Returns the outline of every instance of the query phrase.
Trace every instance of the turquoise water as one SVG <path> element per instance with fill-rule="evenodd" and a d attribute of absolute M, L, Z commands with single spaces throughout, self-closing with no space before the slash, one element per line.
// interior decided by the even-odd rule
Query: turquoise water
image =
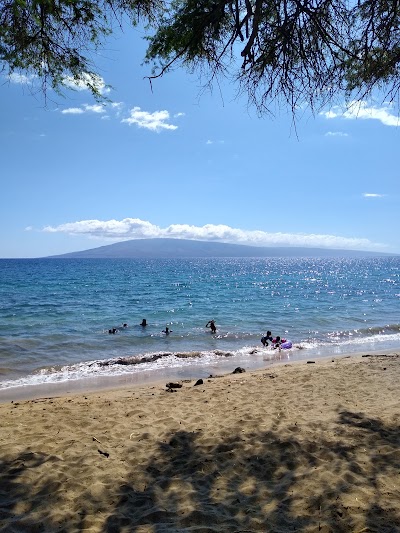
<path fill-rule="evenodd" d="M 230 366 L 262 366 L 265 362 L 284 357 L 288 360 L 337 354 L 396 349 L 400 348 L 400 257 L 368 259 L 196 259 L 192 260 L 72 259 L 0 260 L 0 389 L 43 383 L 56 383 L 93 377 L 124 374 L 129 375 L 166 368 L 188 371 L 229 362 Z M 283 355 L 262 346 L 259 339 L 267 330 L 292 341 L 295 347 Z M 215 319 L 218 333 L 214 336 L 204 326 L 209 319 Z M 168 337 L 161 333 L 167 325 L 173 331 Z M 149 323 L 145 329 L 139 325 L 143 317 Z M 116 327 L 117 334 L 108 334 L 109 329 Z"/>

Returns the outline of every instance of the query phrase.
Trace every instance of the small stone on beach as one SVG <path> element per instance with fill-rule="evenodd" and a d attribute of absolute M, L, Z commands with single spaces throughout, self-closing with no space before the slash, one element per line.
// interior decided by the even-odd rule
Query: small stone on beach
<path fill-rule="evenodd" d="M 181 388 L 183 384 L 172 382 L 166 384 L 167 389 L 174 389 Z"/>

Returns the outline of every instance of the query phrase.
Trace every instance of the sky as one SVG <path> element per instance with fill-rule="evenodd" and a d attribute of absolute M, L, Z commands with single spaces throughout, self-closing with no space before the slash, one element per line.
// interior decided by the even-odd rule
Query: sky
<path fill-rule="evenodd" d="M 400 140 L 400 121 L 397 108 L 380 100 L 337 104 L 314 115 L 305 109 L 298 113 L 295 128 L 290 110 L 277 109 L 274 116 L 259 117 L 230 80 L 222 80 L 210 91 L 203 88 L 197 76 L 180 68 L 149 84 L 150 65 L 142 65 L 146 46 L 138 29 L 114 36 L 94 60 L 99 69 L 99 86 L 110 101 L 100 105 L 83 87 L 67 90 L 62 97 L 48 90 L 46 101 L 32 79 L 19 75 L 10 77 L 0 73 L 1 120 L 0 125 L 1 183 L 0 206 L 0 258 L 33 258 L 84 250 L 129 239 L 157 237 L 185 238 L 264 246 L 299 246 L 400 253 L 400 168 L 397 157 Z"/>

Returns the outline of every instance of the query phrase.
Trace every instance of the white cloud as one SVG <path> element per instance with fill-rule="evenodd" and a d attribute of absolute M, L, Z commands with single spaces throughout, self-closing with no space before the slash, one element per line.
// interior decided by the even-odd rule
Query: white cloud
<path fill-rule="evenodd" d="M 107 112 L 107 109 L 105 105 L 101 104 L 90 105 L 88 104 L 84 104 L 80 107 L 78 107 L 68 108 L 61 111 L 62 114 L 81 114 L 88 113 L 103 114 Z"/>
<path fill-rule="evenodd" d="M 370 107 L 366 101 L 351 101 L 343 108 L 339 106 L 334 106 L 331 110 L 319 113 L 329 119 L 339 118 L 350 119 L 356 119 L 377 120 L 387 126 L 393 126 L 395 127 L 400 126 L 400 118 L 391 112 L 391 106 L 387 105 L 383 105 L 382 107 L 371 106 Z"/>
<path fill-rule="evenodd" d="M 111 93 L 111 88 L 107 85 L 102 77 L 94 74 L 84 73 L 80 79 L 75 79 L 70 76 L 64 78 L 62 82 L 63 85 L 68 88 L 79 91 L 89 90 L 89 86 L 91 85 L 95 87 L 101 95 L 105 95 Z M 34 74 L 26 74 L 14 72 L 8 75 L 8 80 L 13 83 L 20 84 L 28 84 L 33 82 L 38 79 L 38 76 Z"/>
<path fill-rule="evenodd" d="M 106 86 L 105 82 L 103 78 L 97 75 L 86 73 L 84 73 L 81 78 L 75 79 L 71 76 L 64 78 L 63 83 L 66 87 L 79 91 L 89 90 L 90 85 L 94 86 L 98 91 L 102 95 L 110 93 L 110 87 Z"/>
<path fill-rule="evenodd" d="M 62 114 L 82 114 L 85 112 L 84 109 L 74 107 L 76 108 L 68 108 L 61 111 Z"/>
<path fill-rule="evenodd" d="M 259 246 L 289 246 L 360 250 L 379 250 L 385 247 L 381 244 L 374 243 L 364 238 L 357 238 L 318 234 L 272 233 L 259 230 L 243 230 L 223 225 L 206 224 L 202 227 L 185 224 L 175 224 L 162 228 L 147 221 L 133 218 L 127 218 L 119 221 L 115 220 L 102 221 L 96 220 L 86 220 L 63 224 L 55 227 L 47 226 L 41 231 L 56 233 L 64 233 L 72 235 L 85 235 L 92 238 L 109 239 L 114 241 L 131 239 L 150 238 L 171 238 L 223 242 Z"/>
<path fill-rule="evenodd" d="M 124 105 L 122 102 L 112 102 L 110 105 L 111 108 L 114 112 L 117 117 L 118 117 L 121 115 Z"/>
<path fill-rule="evenodd" d="M 98 113 L 105 113 L 106 111 L 105 106 L 100 104 L 91 105 L 85 104 L 84 104 L 83 108 L 84 106 L 85 111 L 89 112 Z"/>
<path fill-rule="evenodd" d="M 214 141 L 209 139 L 209 140 L 206 141 L 207 146 L 208 145 L 217 144 L 225 144 L 225 141 L 223 140 Z"/>
<path fill-rule="evenodd" d="M 91 105 L 87 104 L 83 104 L 79 107 L 74 107 L 61 110 L 61 114 L 80 114 L 93 113 L 101 116 L 100 119 L 106 119 L 117 118 L 123 123 L 128 123 L 129 125 L 136 124 L 138 127 L 148 129 L 152 131 L 158 132 L 163 129 L 172 130 L 177 130 L 177 126 L 169 123 L 170 114 L 167 110 L 151 112 L 142 111 L 138 106 L 130 110 L 130 117 L 121 119 L 124 106 L 123 102 L 113 102 Z M 174 116 L 184 116 L 184 113 L 179 113 Z"/>
<path fill-rule="evenodd" d="M 27 75 L 19 73 L 13 72 L 8 77 L 9 81 L 13 83 L 22 84 L 24 84 L 31 83 L 37 76 L 30 74 Z"/>
<path fill-rule="evenodd" d="M 350 136 L 346 133 L 338 131 L 332 132 L 334 131 L 330 131 L 326 133 L 325 136 L 332 137 L 347 137 Z"/>
<path fill-rule="evenodd" d="M 134 124 L 141 128 L 149 129 L 149 130 L 157 132 L 161 131 L 163 129 L 172 130 L 176 130 L 178 127 L 167 122 L 170 117 L 169 112 L 165 110 L 160 111 L 156 111 L 152 113 L 146 111 L 142 111 L 140 107 L 135 107 L 130 110 L 130 117 L 128 118 L 122 119 L 121 123 L 126 123 L 130 125 Z"/>
<path fill-rule="evenodd" d="M 363 197 L 370 198 L 381 198 L 385 196 L 384 194 L 372 193 L 363 193 Z"/>

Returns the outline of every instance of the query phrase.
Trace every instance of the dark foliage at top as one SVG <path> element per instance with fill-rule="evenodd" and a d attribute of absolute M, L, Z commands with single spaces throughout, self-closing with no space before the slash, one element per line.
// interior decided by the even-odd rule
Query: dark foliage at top
<path fill-rule="evenodd" d="M 271 111 L 273 103 L 288 105 L 294 111 L 299 104 L 308 103 L 313 109 L 333 100 L 336 95 L 364 97 L 376 89 L 385 90 L 384 97 L 393 99 L 398 95 L 400 83 L 399 69 L 400 55 L 399 36 L 400 2 L 395 0 L 362 0 L 355 2 L 336 0 L 177 0 L 170 2 L 159 0 L 0 0 L 0 63 L 7 72 L 23 71 L 37 74 L 42 81 L 44 90 L 49 86 L 60 90 L 67 79 L 85 82 L 96 97 L 101 97 L 96 82 L 95 69 L 90 55 L 116 27 L 127 20 L 136 25 L 140 20 L 147 26 L 149 43 L 146 60 L 153 65 L 153 76 L 160 76 L 173 67 L 181 65 L 205 75 L 209 84 L 220 74 L 234 78 L 260 112 Z"/>

